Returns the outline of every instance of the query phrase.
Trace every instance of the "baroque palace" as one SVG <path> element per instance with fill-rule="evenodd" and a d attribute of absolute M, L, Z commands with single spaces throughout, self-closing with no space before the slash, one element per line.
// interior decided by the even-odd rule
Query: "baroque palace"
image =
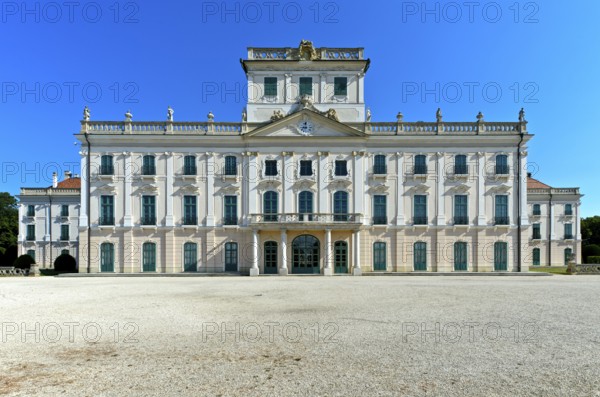
<path fill-rule="evenodd" d="M 435 122 L 405 122 L 401 113 L 392 122 L 373 122 L 364 100 L 364 81 L 370 62 L 359 48 L 317 48 L 304 39 L 298 48 L 249 48 L 247 59 L 240 61 L 248 81 L 248 101 L 239 122 L 217 122 L 211 112 L 204 122 L 177 122 L 170 107 L 165 121 L 137 122 L 128 110 L 123 121 L 94 121 L 87 106 L 77 138 L 81 143 L 81 178 L 69 176 L 45 189 L 22 188 L 21 195 L 19 251 L 34 256 L 42 267 L 52 267 L 52 258 L 67 251 L 77 258 L 80 272 L 165 273 L 190 272 L 260 274 L 361 274 L 365 272 L 490 272 L 494 271 L 523 272 L 537 265 L 563 265 L 572 254 L 580 261 L 580 194 L 578 188 L 552 188 L 527 175 L 527 145 L 531 137 L 523 109 L 514 122 L 489 122 L 480 112 L 472 122 L 446 122 L 438 108 Z"/>

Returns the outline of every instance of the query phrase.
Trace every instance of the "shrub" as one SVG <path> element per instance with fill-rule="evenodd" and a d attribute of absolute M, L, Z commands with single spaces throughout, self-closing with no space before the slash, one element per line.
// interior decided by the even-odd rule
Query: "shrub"
<path fill-rule="evenodd" d="M 600 246 L 598 245 L 592 244 L 590 245 L 584 246 L 582 251 L 583 257 L 585 261 L 588 261 L 590 256 L 600 256 Z"/>
<path fill-rule="evenodd" d="M 18 250 L 17 246 L 9 246 L 11 247 L 7 248 L 5 254 L 4 252 L 3 262 L 0 262 L 1 265 L 9 267 L 9 266 L 13 266 L 15 261 L 17 258 L 18 254 Z"/>
<path fill-rule="evenodd" d="M 77 273 L 77 264 L 75 258 L 68 254 L 62 254 L 57 257 L 54 263 L 54 270 L 58 272 L 71 273 Z"/>
<path fill-rule="evenodd" d="M 587 261 L 585 261 L 589 264 L 600 264 L 600 256 L 589 256 Z"/>
<path fill-rule="evenodd" d="M 26 254 L 18 257 L 15 261 L 13 265 L 15 268 L 24 269 L 30 269 L 31 265 L 36 263 L 34 259 L 30 256 Z"/>

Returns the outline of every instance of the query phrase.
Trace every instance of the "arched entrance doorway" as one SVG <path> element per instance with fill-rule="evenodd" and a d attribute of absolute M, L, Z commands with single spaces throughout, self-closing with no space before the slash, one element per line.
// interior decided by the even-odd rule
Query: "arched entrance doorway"
<path fill-rule="evenodd" d="M 320 274 L 320 245 L 319 241 L 316 237 L 309 235 L 301 235 L 294 239 L 292 243 L 292 247 L 293 267 L 292 272 L 295 274 Z"/>

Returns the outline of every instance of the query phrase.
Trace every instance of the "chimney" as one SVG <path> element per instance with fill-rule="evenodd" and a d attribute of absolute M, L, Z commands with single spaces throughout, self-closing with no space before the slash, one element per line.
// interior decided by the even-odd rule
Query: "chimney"
<path fill-rule="evenodd" d="M 57 173 L 55 172 L 53 172 L 53 177 L 52 186 L 53 188 L 57 188 L 58 184 L 58 180 Z"/>
<path fill-rule="evenodd" d="M 71 178 L 72 176 L 71 172 L 69 171 L 65 171 L 64 174 L 64 179 L 66 180 Z"/>
<path fill-rule="evenodd" d="M 531 178 L 532 177 L 532 173 L 530 172 L 528 172 L 527 175 L 528 178 Z"/>

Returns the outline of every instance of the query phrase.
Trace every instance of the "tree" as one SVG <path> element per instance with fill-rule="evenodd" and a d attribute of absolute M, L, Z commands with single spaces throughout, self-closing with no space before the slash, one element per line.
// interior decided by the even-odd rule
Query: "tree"
<path fill-rule="evenodd" d="M 16 198 L 6 192 L 0 192 L 0 246 L 6 249 L 17 244 L 18 228 L 18 210 Z"/>
<path fill-rule="evenodd" d="M 57 257 L 54 263 L 54 267 L 55 271 L 59 272 L 72 273 L 77 273 L 77 264 L 75 258 L 68 254 L 62 254 Z"/>
<path fill-rule="evenodd" d="M 600 216 L 592 216 L 594 217 L 583 218 L 581 221 L 581 228 L 583 243 L 585 245 L 589 245 L 593 244 L 600 245 Z"/>
<path fill-rule="evenodd" d="M 35 264 L 35 260 L 29 255 L 25 254 L 18 257 L 15 262 L 14 265 L 15 268 L 24 269 L 30 269 L 31 265 Z"/>

